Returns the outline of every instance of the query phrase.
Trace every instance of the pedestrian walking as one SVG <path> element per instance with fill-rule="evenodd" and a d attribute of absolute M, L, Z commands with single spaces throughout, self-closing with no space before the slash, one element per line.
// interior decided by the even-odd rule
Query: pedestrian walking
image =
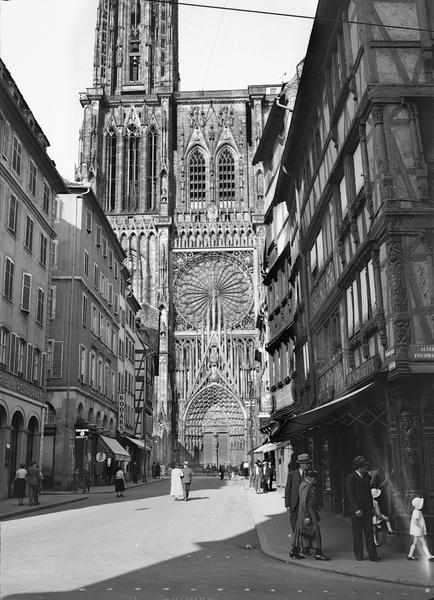
<path fill-rule="evenodd" d="M 374 542 L 375 546 L 380 546 L 378 535 L 381 531 L 385 531 L 387 530 L 390 535 L 394 533 L 390 522 L 390 518 L 386 515 L 382 513 L 379 502 L 378 500 L 381 494 L 381 490 L 377 488 L 372 488 L 371 492 L 373 500 L 374 512 L 372 519 L 373 529 Z"/>
<path fill-rule="evenodd" d="M 39 492 L 41 488 L 42 484 L 42 476 L 39 468 L 33 460 L 27 472 L 27 476 L 26 480 L 29 488 L 29 505 L 39 505 Z"/>
<path fill-rule="evenodd" d="M 125 480 L 124 473 L 121 467 L 119 467 L 116 472 L 115 475 L 115 490 L 117 494 L 117 497 L 124 497 L 123 491 L 124 493 L 125 489 Z"/>
<path fill-rule="evenodd" d="M 159 464 L 157 461 L 156 466 L 156 478 L 161 479 L 162 477 L 160 462 Z"/>
<path fill-rule="evenodd" d="M 293 470 L 289 470 L 285 488 L 285 508 L 290 514 L 290 521 L 293 537 L 295 534 L 295 529 L 297 521 L 299 502 L 299 489 L 301 481 L 304 479 L 304 473 L 310 467 L 311 459 L 307 453 L 302 453 L 297 456 L 298 469 Z M 304 558 L 299 545 L 293 540 L 292 546 L 289 552 L 289 556 L 292 558 L 300 559 Z M 287 468 L 291 468 L 289 464 Z"/>
<path fill-rule="evenodd" d="M 349 505 L 351 519 L 353 539 L 353 547 L 355 558 L 359 561 L 363 560 L 363 534 L 364 536 L 369 560 L 374 561 L 379 561 L 376 550 L 372 528 L 372 519 L 374 512 L 373 500 L 371 492 L 371 478 L 367 472 L 367 468 L 369 461 L 363 456 L 356 456 L 353 461 L 354 472 L 348 475 L 346 479 L 346 494 Z"/>
<path fill-rule="evenodd" d="M 25 464 L 21 463 L 15 474 L 15 478 L 12 485 L 13 493 L 13 497 L 18 498 L 18 505 L 22 506 L 25 495 L 26 483 L 27 470 L 25 468 Z"/>
<path fill-rule="evenodd" d="M 408 554 L 407 559 L 413 561 L 418 560 L 414 555 L 416 548 L 420 543 L 423 552 L 430 562 L 434 562 L 434 556 L 429 551 L 425 537 L 427 534 L 426 523 L 422 511 L 424 500 L 422 497 L 415 497 L 412 501 L 413 510 L 410 525 L 410 536 L 413 536 L 413 541 Z"/>
<path fill-rule="evenodd" d="M 268 493 L 269 489 L 270 468 L 269 462 L 265 461 L 263 462 L 262 471 L 262 476 L 263 474 L 262 481 L 262 488 L 264 492 L 264 493 Z"/>
<path fill-rule="evenodd" d="M 76 494 L 81 485 L 82 481 L 80 469 L 76 468 L 73 473 L 73 488 L 74 494 Z"/>
<path fill-rule="evenodd" d="M 82 478 L 82 493 L 85 493 L 90 491 L 90 474 L 88 466 L 86 466 L 83 471 Z"/>
<path fill-rule="evenodd" d="M 223 480 L 224 478 L 225 470 L 225 466 L 224 464 L 220 464 L 219 469 L 220 480 Z"/>
<path fill-rule="evenodd" d="M 299 506 L 294 535 L 294 546 L 303 549 L 303 556 L 309 555 L 311 547 L 315 552 L 315 560 L 328 561 L 331 559 L 322 552 L 322 540 L 321 536 L 319 508 L 314 487 L 318 475 L 316 471 L 308 469 L 304 472 L 304 476 L 300 483 L 299 492 Z"/>
<path fill-rule="evenodd" d="M 244 461 L 243 466 L 243 474 L 245 479 L 248 479 L 249 475 L 249 463 L 248 461 Z"/>
<path fill-rule="evenodd" d="M 182 479 L 184 475 L 180 464 L 176 464 L 176 466 L 172 469 L 171 476 L 171 481 L 170 494 L 174 499 L 175 501 L 184 499 L 184 492 L 182 484 Z"/>
<path fill-rule="evenodd" d="M 156 479 L 157 475 L 156 474 L 156 464 L 157 463 L 153 462 L 151 468 L 151 474 L 153 479 Z"/>
<path fill-rule="evenodd" d="M 261 493 L 262 489 L 262 480 L 263 476 L 262 469 L 262 464 L 260 460 L 258 459 L 255 463 L 254 471 L 255 473 L 254 477 L 255 487 L 255 491 L 257 494 Z"/>
<path fill-rule="evenodd" d="M 189 465 L 188 461 L 185 461 L 182 471 L 183 473 L 182 481 L 183 493 L 183 497 L 184 501 L 188 501 L 189 497 L 189 494 L 192 482 L 193 472 Z"/>

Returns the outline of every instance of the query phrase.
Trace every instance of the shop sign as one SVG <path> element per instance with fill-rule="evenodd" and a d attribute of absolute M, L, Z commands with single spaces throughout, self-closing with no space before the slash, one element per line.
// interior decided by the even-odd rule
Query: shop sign
<path fill-rule="evenodd" d="M 408 352 L 410 360 L 417 361 L 434 361 L 434 345 L 410 345 Z"/>
<path fill-rule="evenodd" d="M 118 431 L 122 434 L 125 430 L 126 429 L 125 424 L 125 399 L 124 395 L 120 395 L 119 397 L 118 414 Z"/>
<path fill-rule="evenodd" d="M 14 376 L 4 373 L 0 373 L 0 386 L 7 389 L 37 401 L 42 402 L 42 391 L 28 383 L 24 383 Z"/>
<path fill-rule="evenodd" d="M 98 452 L 96 455 L 96 461 L 100 463 L 104 462 L 106 459 L 106 454 L 103 452 Z"/>
<path fill-rule="evenodd" d="M 76 427 L 76 439 L 87 439 L 88 437 L 89 429 L 77 429 Z"/>
<path fill-rule="evenodd" d="M 355 368 L 346 375 L 346 383 L 347 387 L 350 387 L 361 380 L 366 378 L 378 371 L 381 364 L 381 360 L 379 355 L 375 355 L 359 366 Z"/>

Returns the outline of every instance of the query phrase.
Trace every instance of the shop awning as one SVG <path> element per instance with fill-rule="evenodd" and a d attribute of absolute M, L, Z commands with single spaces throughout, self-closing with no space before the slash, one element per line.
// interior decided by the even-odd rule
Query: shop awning
<path fill-rule="evenodd" d="M 268 442 L 258 447 L 253 450 L 253 453 L 262 453 L 274 451 L 286 445 L 286 442 L 278 442 L 276 443 Z"/>
<path fill-rule="evenodd" d="M 100 435 L 100 438 L 106 448 L 108 454 L 118 460 L 129 462 L 131 461 L 131 457 L 127 450 L 125 450 L 117 440 L 106 436 Z"/>
<path fill-rule="evenodd" d="M 145 449 L 147 450 L 151 450 L 152 448 L 147 444 L 146 444 L 144 440 L 133 438 L 124 435 L 123 437 L 128 440 L 135 445 L 143 450 Z"/>
<path fill-rule="evenodd" d="M 365 386 L 342 396 L 332 401 L 300 414 L 292 417 L 283 423 L 271 437 L 273 442 L 280 442 L 288 440 L 294 435 L 321 423 L 323 423 L 337 411 L 346 404 L 372 387 L 375 383 L 370 383 Z"/>

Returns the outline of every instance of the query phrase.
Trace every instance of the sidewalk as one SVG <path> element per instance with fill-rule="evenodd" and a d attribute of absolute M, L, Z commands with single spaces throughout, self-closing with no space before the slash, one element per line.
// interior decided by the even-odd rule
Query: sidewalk
<path fill-rule="evenodd" d="M 391 536 L 384 536 L 384 541 L 377 551 L 382 562 L 377 563 L 366 560 L 357 563 L 353 554 L 351 524 L 341 516 L 325 511 L 321 512 L 321 529 L 324 553 L 331 558 L 330 562 L 316 561 L 313 556 L 300 560 L 289 558 L 289 549 L 291 544 L 289 516 L 285 509 L 282 491 L 278 490 L 265 494 L 256 494 L 246 481 L 244 485 L 262 551 L 270 557 L 289 563 L 294 563 L 298 566 L 382 581 L 406 584 L 434 589 L 434 564 L 421 558 L 416 562 L 407 561 L 406 554 L 396 553 L 391 546 Z"/>
<path fill-rule="evenodd" d="M 111 493 L 114 494 L 114 485 L 108 486 L 100 486 L 92 487 L 89 492 L 84 494 L 80 491 L 75 494 L 69 491 L 54 491 L 48 490 L 39 494 L 40 504 L 36 506 L 29 506 L 27 496 L 24 500 L 24 505 L 19 507 L 17 498 L 8 499 L 0 502 L 0 521 L 2 521 L 22 515 L 24 515 L 60 506 L 85 500 L 90 496 L 97 494 Z M 125 489 L 135 488 L 158 480 L 151 479 L 145 482 L 141 482 L 134 484 L 128 482 Z"/>

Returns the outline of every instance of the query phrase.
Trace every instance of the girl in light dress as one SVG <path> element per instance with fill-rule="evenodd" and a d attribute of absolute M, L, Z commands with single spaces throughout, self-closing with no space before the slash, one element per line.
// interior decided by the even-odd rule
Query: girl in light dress
<path fill-rule="evenodd" d="M 413 511 L 410 524 L 410 535 L 413 536 L 413 542 L 410 548 L 407 558 L 413 561 L 418 560 L 413 556 L 418 543 L 420 543 L 423 551 L 429 561 L 434 561 L 434 555 L 431 554 L 427 546 L 425 538 L 427 532 L 426 527 L 425 520 L 421 511 L 424 503 L 424 499 L 420 497 L 415 497 L 412 501 Z"/>
<path fill-rule="evenodd" d="M 387 530 L 390 535 L 394 533 L 390 522 L 390 518 L 386 515 L 382 513 L 379 504 L 378 499 L 381 494 L 381 490 L 378 488 L 372 488 L 371 492 L 373 500 L 374 514 L 372 518 L 374 543 L 378 547 L 380 544 L 377 536 L 378 532 Z"/>

